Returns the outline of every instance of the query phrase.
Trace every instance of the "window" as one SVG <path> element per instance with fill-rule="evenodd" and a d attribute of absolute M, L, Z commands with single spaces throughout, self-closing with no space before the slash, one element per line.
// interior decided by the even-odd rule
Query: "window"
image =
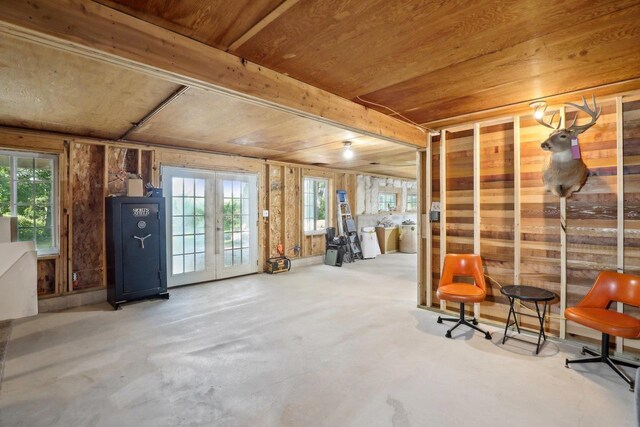
<path fill-rule="evenodd" d="M 409 212 L 413 212 L 417 211 L 417 194 L 408 194 L 407 196 L 406 207 L 406 211 Z"/>
<path fill-rule="evenodd" d="M 327 226 L 327 204 L 326 200 L 328 184 L 328 180 L 315 178 L 304 178 L 304 228 L 305 232 L 323 231 Z"/>
<path fill-rule="evenodd" d="M 397 204 L 397 193 L 388 193 L 380 192 L 378 202 L 379 200 L 378 211 L 390 211 L 394 210 Z"/>
<path fill-rule="evenodd" d="M 5 216 L 16 216 L 18 220 L 18 241 L 35 241 L 39 255 L 57 253 L 57 208 L 56 197 L 57 157 L 52 155 L 18 152 L 0 152 L 0 215 Z"/>

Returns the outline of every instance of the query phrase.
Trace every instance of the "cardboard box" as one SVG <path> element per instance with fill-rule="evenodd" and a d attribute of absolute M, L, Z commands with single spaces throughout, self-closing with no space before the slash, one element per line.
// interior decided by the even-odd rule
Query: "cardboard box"
<path fill-rule="evenodd" d="M 144 197 L 143 183 L 143 179 L 133 179 L 131 178 L 127 180 L 127 197 Z"/>
<path fill-rule="evenodd" d="M 17 241 L 17 217 L 0 217 L 0 243 L 9 243 Z"/>

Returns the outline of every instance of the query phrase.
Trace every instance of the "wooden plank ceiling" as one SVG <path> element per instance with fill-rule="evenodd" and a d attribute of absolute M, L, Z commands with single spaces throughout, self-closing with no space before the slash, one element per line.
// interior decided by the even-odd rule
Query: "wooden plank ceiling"
<path fill-rule="evenodd" d="M 319 164 L 330 167 L 411 178 L 415 178 L 415 149 L 355 133 L 333 126 L 217 93 L 189 87 L 127 136 L 126 140 L 163 146 L 179 147 L 298 163 Z M 3 71 L 0 87 L 3 96 L 0 105 L 0 125 L 42 130 L 116 140 L 181 87 L 155 77 L 94 59 L 2 34 L 0 38 L 0 67 Z M 344 140 L 353 140 L 354 159 L 346 162 L 342 157 Z"/>
<path fill-rule="evenodd" d="M 449 1 L 432 0 L 395 2 L 383 0 L 314 0 L 298 1 L 238 0 L 233 2 L 193 0 L 167 2 L 163 0 L 98 0 L 106 5 L 242 57 L 343 97 L 359 102 L 359 98 L 385 105 L 416 122 L 429 125 L 442 119 L 517 104 L 534 99 L 626 81 L 625 89 L 640 88 L 640 2 L 632 0 L 574 0 L 565 2 L 505 0 Z"/>

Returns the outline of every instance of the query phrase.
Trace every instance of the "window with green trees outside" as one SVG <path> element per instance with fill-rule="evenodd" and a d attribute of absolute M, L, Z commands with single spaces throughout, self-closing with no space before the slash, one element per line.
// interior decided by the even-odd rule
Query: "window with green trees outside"
<path fill-rule="evenodd" d="M 18 220 L 18 241 L 35 241 L 39 255 L 58 253 L 57 242 L 57 209 L 56 200 L 57 156 L 34 153 L 0 151 L 0 215 L 5 216 L 16 216 Z"/>
<path fill-rule="evenodd" d="M 323 231 L 327 226 L 327 220 L 328 216 L 327 209 L 327 199 L 328 181 L 324 179 L 314 178 L 304 178 L 304 228 L 305 232 Z"/>

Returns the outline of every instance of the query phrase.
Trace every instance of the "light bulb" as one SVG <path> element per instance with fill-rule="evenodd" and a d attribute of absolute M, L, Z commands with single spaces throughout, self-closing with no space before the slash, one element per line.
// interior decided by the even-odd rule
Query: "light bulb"
<path fill-rule="evenodd" d="M 343 153 L 343 157 L 348 160 L 353 158 L 354 154 L 351 148 L 351 143 L 350 141 L 346 141 L 342 144 L 344 144 Z"/>
<path fill-rule="evenodd" d="M 542 119 L 544 115 L 544 112 L 540 110 L 536 110 L 534 114 L 534 117 L 537 119 Z"/>

